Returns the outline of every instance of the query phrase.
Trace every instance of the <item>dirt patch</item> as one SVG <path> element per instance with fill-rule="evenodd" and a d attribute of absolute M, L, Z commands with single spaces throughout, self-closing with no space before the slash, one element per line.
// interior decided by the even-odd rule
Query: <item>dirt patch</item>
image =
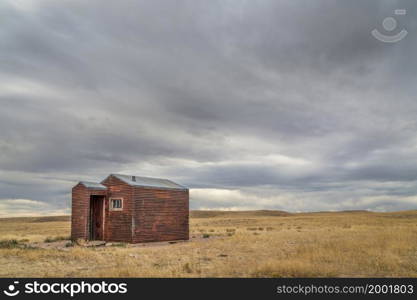
<path fill-rule="evenodd" d="M 202 233 L 197 235 L 193 235 L 189 240 L 179 240 L 171 241 L 157 242 L 137 243 L 133 244 L 116 242 L 92 241 L 86 241 L 75 243 L 70 240 L 62 240 L 51 242 L 40 242 L 26 243 L 25 245 L 28 247 L 38 249 L 54 249 L 64 251 L 68 251 L 71 247 L 94 248 L 122 247 L 133 248 L 140 248 L 161 247 L 165 247 L 177 244 L 193 242 L 193 241 L 202 240 L 206 241 L 219 238 L 219 236 L 213 236 L 205 237 Z"/>
<path fill-rule="evenodd" d="M 55 249 L 60 250 L 64 249 L 68 250 L 68 248 L 72 246 L 72 242 L 69 240 L 58 240 L 60 241 L 50 242 L 37 242 L 25 244 L 28 246 L 32 248 L 45 249 Z"/>

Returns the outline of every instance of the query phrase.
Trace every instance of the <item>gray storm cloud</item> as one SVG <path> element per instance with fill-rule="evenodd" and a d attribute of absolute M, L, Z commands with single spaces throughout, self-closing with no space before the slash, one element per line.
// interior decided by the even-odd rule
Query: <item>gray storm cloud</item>
<path fill-rule="evenodd" d="M 1 26 L 0 31 L 0 216 L 17 214 L 69 212 L 70 188 L 79 180 L 102 180 L 108 173 L 123 172 L 146 176 L 167 177 L 191 187 L 191 207 L 195 209 L 279 209 L 293 211 L 356 209 L 387 210 L 414 209 L 417 205 L 417 138 L 416 61 L 417 3 L 413 1 L 300 1 L 127 1 L 38 1 L 2 1 L 0 5 Z M 375 28 L 383 32 L 381 22 L 399 8 L 407 10 L 407 16 L 396 16 L 399 27 L 408 29 L 408 37 L 395 44 L 386 44 L 374 39 L 370 33 Z"/>

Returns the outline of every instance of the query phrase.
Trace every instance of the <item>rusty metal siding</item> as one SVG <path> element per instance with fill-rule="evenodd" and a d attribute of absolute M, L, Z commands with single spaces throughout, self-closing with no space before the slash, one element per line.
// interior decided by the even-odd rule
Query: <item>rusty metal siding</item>
<path fill-rule="evenodd" d="M 108 187 L 108 195 L 105 204 L 105 231 L 104 238 L 106 241 L 125 242 L 132 243 L 132 238 L 131 223 L 133 207 L 132 198 L 132 187 L 113 176 L 109 176 L 102 184 Z M 123 209 L 115 211 L 110 210 L 110 198 L 123 198 Z"/>
<path fill-rule="evenodd" d="M 133 195 L 133 200 L 135 204 L 135 208 L 133 216 L 133 223 L 135 224 L 133 240 L 134 243 L 144 242 L 178 240 L 185 240 L 189 239 L 189 195 L 188 190 L 180 191 L 135 187 Z"/>
<path fill-rule="evenodd" d="M 71 226 L 71 240 L 82 239 L 89 239 L 89 221 L 90 199 L 90 195 L 100 195 L 104 196 L 108 193 L 104 190 L 92 190 L 87 188 L 81 184 L 77 184 L 72 190 L 72 203 Z"/>

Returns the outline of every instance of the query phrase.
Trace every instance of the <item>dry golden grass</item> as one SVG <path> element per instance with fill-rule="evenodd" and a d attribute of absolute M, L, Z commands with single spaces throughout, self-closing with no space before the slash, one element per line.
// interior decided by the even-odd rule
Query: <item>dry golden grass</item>
<path fill-rule="evenodd" d="M 145 247 L 138 246 L 85 248 L 77 246 L 60 249 L 5 248 L 0 249 L 0 277 L 10 276 L 15 277 L 324 277 L 417 277 L 417 211 L 390 213 L 351 212 L 329 213 L 291 214 L 263 211 L 261 212 L 220 213 L 212 212 L 193 212 L 191 220 L 191 236 L 196 237 L 188 242 L 172 244 L 164 243 L 149 244 Z M 53 238 L 69 235 L 69 223 L 67 217 L 51 218 L 32 218 L 0 219 L 0 240 L 15 239 L 25 243 L 44 241 L 48 237 Z"/>

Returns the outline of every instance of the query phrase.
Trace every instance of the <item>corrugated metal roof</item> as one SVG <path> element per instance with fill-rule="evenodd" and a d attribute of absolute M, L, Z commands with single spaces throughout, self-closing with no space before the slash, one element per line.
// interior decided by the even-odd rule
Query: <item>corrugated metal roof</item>
<path fill-rule="evenodd" d="M 132 186 L 151 187 L 170 189 L 187 190 L 187 188 L 169 180 L 165 179 L 147 177 L 135 176 L 119 174 L 112 174 L 109 176 L 113 176 Z"/>
<path fill-rule="evenodd" d="M 86 187 L 86 188 L 91 189 L 98 189 L 103 190 L 107 189 L 107 187 L 99 183 L 93 182 L 81 181 L 80 183 Z"/>

